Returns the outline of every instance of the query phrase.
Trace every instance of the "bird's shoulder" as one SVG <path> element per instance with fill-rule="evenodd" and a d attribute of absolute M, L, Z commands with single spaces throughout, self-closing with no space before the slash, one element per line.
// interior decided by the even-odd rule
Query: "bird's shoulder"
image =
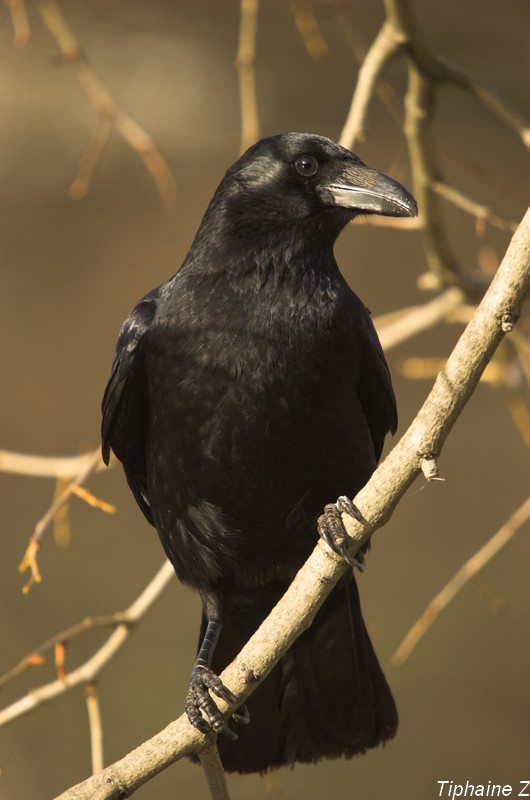
<path fill-rule="evenodd" d="M 140 423 L 147 402 L 144 375 L 144 357 L 145 343 L 155 316 L 161 293 L 162 287 L 156 287 L 142 298 L 129 313 L 120 331 L 113 360 L 111 374 L 105 390 L 102 405 L 102 452 L 104 460 L 108 464 L 111 448 L 122 462 L 129 455 L 125 451 L 130 446 L 130 437 L 125 431 L 126 418 L 133 416 Z"/>

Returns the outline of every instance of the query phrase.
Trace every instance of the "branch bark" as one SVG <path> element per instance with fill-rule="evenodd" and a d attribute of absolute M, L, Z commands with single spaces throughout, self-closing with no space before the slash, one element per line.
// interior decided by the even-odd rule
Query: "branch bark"
<path fill-rule="evenodd" d="M 394 449 L 354 500 L 365 521 L 360 523 L 344 516 L 343 520 L 353 540 L 351 545 L 353 552 L 390 518 L 399 500 L 418 475 L 424 463 L 435 459 L 455 422 L 478 382 L 482 372 L 505 333 L 511 329 L 530 290 L 530 208 L 513 238 L 496 275 L 477 310 L 438 377 L 430 394 L 411 426 Z M 256 688 L 300 633 L 310 625 L 316 612 L 348 567 L 323 542 L 319 542 L 308 560 L 296 576 L 290 588 L 237 657 L 222 674 L 221 679 L 236 696 L 238 706 Z M 115 800 L 132 795 L 141 785 L 183 756 L 200 751 L 212 741 L 192 728 L 183 715 L 162 731 L 111 766 L 60 795 L 56 800 Z M 227 715 L 234 707 L 225 707 Z"/>

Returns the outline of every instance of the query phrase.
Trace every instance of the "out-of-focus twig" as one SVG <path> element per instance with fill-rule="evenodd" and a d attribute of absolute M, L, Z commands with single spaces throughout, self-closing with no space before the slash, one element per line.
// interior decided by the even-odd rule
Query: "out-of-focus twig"
<path fill-rule="evenodd" d="M 85 687 L 85 698 L 89 723 L 90 737 L 91 753 L 92 775 L 104 769 L 103 734 L 103 730 L 99 697 L 96 683 L 93 681 L 88 681 Z"/>
<path fill-rule="evenodd" d="M 101 454 L 99 448 L 78 461 L 80 467 L 63 490 L 57 494 L 49 508 L 38 522 L 30 539 L 19 568 L 22 573 L 30 569 L 31 577 L 22 590 L 27 594 L 34 584 L 41 582 L 41 577 L 37 562 L 37 558 L 43 534 L 58 512 L 93 471 L 100 467 L 102 463 Z"/>
<path fill-rule="evenodd" d="M 131 624 L 129 619 L 125 618 L 122 611 L 107 615 L 88 617 L 71 627 L 60 632 L 26 655 L 21 661 L 8 671 L 0 676 L 0 689 L 16 678 L 23 674 L 27 669 L 37 666 L 43 666 L 46 662 L 46 654 L 54 650 L 59 643 L 65 644 L 70 643 L 79 636 L 89 631 L 100 629 L 106 627 L 116 627 L 121 624 Z"/>
<path fill-rule="evenodd" d="M 353 14 L 351 6 L 343 0 L 331 0 L 331 4 L 341 28 L 357 62 L 362 65 L 368 50 L 364 41 L 358 16 Z M 399 128 L 402 129 L 403 119 L 403 112 L 401 100 L 397 93 L 386 79 L 381 74 L 374 84 L 374 90 Z"/>
<path fill-rule="evenodd" d="M 23 46 L 28 43 L 30 36 L 30 27 L 27 12 L 24 0 L 3 0 L 8 7 L 10 12 L 15 36 L 14 41 L 16 45 Z"/>
<path fill-rule="evenodd" d="M 372 45 L 369 49 L 359 71 L 357 84 L 352 99 L 348 114 L 338 142 L 349 150 L 353 148 L 357 138 L 362 138 L 364 125 L 369 104 L 374 93 L 374 88 L 381 74 L 390 61 L 396 56 L 400 49 L 400 44 L 390 23 L 385 21 Z"/>
<path fill-rule="evenodd" d="M 255 67 L 257 22 L 258 12 L 258 0 L 241 0 L 239 42 L 236 63 L 239 75 L 241 126 L 241 135 L 240 152 L 243 152 L 259 138 L 259 127 Z"/>
<path fill-rule="evenodd" d="M 392 320 L 387 322 L 385 317 L 374 318 L 374 324 L 376 325 L 383 349 L 388 351 L 421 332 L 430 328 L 440 321 L 444 319 L 457 307 L 464 301 L 464 296 L 461 290 L 456 287 L 452 287 L 426 304 L 404 309 L 398 316 L 395 311 L 390 315 Z"/>
<path fill-rule="evenodd" d="M 482 102 L 484 106 L 493 113 L 519 136 L 526 147 L 530 149 L 530 122 L 514 109 L 496 92 L 477 78 L 467 73 L 461 68 L 438 57 L 437 62 L 439 71 L 438 80 L 453 84 L 469 92 Z"/>
<path fill-rule="evenodd" d="M 100 456 L 100 449 L 98 449 L 77 456 L 57 457 L 30 455 L 0 449 L 0 472 L 8 472 L 16 474 L 38 477 L 47 477 L 61 479 L 73 479 L 86 468 L 90 471 L 97 471 L 106 468 Z"/>
<path fill-rule="evenodd" d="M 110 118 L 105 114 L 99 113 L 94 130 L 84 155 L 81 160 L 78 174 L 71 185 L 69 191 L 69 196 L 76 200 L 81 199 L 86 196 L 90 188 L 96 170 L 113 129 L 113 124 Z"/>
<path fill-rule="evenodd" d="M 514 513 L 493 537 L 473 556 L 461 567 L 455 575 L 429 604 L 421 616 L 407 634 L 393 656 L 392 660 L 393 666 L 401 666 L 437 618 L 442 610 L 449 604 L 460 590 L 504 545 L 508 543 L 519 530 L 530 518 L 530 497 Z"/>
<path fill-rule="evenodd" d="M 517 227 L 517 223 L 512 220 L 507 220 L 495 214 L 486 206 L 471 199 L 458 190 L 451 186 L 440 180 L 436 180 L 431 183 L 431 188 L 442 197 L 478 219 L 485 220 L 490 224 L 500 229 L 513 233 Z"/>
<path fill-rule="evenodd" d="M 73 65 L 80 82 L 99 115 L 96 129 L 81 165 L 81 172 L 70 190 L 74 197 L 79 197 L 88 190 L 89 185 L 109 134 L 109 125 L 113 126 L 122 137 L 136 152 L 150 173 L 158 188 L 163 201 L 168 211 L 174 214 L 178 209 L 178 203 L 175 183 L 169 167 L 150 136 L 146 133 L 140 125 L 118 107 L 112 96 L 92 67 L 81 45 L 68 26 L 57 4 L 52 0 L 39 0 L 38 8 L 45 26 L 55 39 L 60 48 L 62 61 Z"/>
<path fill-rule="evenodd" d="M 405 133 L 408 143 L 412 174 L 413 191 L 418 203 L 419 217 L 423 225 L 423 241 L 428 265 L 442 286 L 461 282 L 461 276 L 457 267 L 456 260 L 452 253 L 442 224 L 438 197 L 432 190 L 432 183 L 440 176 L 433 133 L 433 113 L 435 98 L 433 82 L 419 71 L 415 63 L 409 61 L 408 72 L 408 88 L 405 100 Z"/>
<path fill-rule="evenodd" d="M 303 42 L 307 53 L 313 58 L 318 60 L 327 56 L 329 52 L 328 48 L 317 21 L 311 0 L 291 0 L 291 7 L 295 24 Z"/>
<path fill-rule="evenodd" d="M 214 736 L 214 740 L 210 745 L 200 752 L 199 756 L 200 762 L 205 774 L 212 800 L 230 800 L 230 796 L 226 776 L 220 758 Z"/>
<path fill-rule="evenodd" d="M 78 685 L 93 681 L 100 673 L 103 668 L 127 640 L 131 632 L 171 581 L 174 576 L 173 566 L 166 560 L 160 569 L 134 602 L 122 614 L 122 620 L 101 648 L 83 664 L 71 672 L 66 672 L 63 680 L 57 680 L 35 689 L 0 712 L 0 727 L 34 710 L 41 705 L 53 699 Z"/>
<path fill-rule="evenodd" d="M 263 778 L 268 795 L 271 800 L 288 800 L 283 786 L 279 778 L 277 771 L 269 771 L 263 775 Z"/>

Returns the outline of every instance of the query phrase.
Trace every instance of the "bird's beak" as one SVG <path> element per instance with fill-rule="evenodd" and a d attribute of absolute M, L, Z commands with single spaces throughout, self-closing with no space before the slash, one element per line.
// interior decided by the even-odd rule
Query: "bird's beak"
<path fill-rule="evenodd" d="M 351 175 L 347 173 L 340 179 L 326 187 L 335 205 L 366 213 L 373 213 L 386 216 L 401 217 L 413 217 L 417 215 L 417 205 L 412 195 L 399 183 L 393 179 L 379 172 L 364 167 L 361 169 L 351 170 Z"/>

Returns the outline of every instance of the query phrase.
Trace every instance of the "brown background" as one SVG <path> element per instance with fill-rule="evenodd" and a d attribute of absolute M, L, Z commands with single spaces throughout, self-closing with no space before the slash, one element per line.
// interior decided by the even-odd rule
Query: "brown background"
<path fill-rule="evenodd" d="M 7 8 L 0 9 L 0 56 L 1 418 L 0 447 L 29 453 L 67 455 L 98 441 L 99 406 L 119 326 L 141 294 L 172 274 L 183 259 L 210 195 L 239 148 L 238 83 L 234 63 L 237 46 L 239 4 L 236 0 L 180 2 L 96 1 L 61 4 L 95 67 L 120 104 L 152 134 L 174 171 L 182 201 L 182 214 L 172 220 L 162 208 L 155 187 L 135 154 L 114 134 L 88 198 L 76 204 L 66 196 L 96 117 L 69 67 L 57 67 L 49 58 L 58 50 L 32 10 L 32 39 L 27 49 L 14 47 Z M 377 535 L 367 572 L 360 580 L 365 615 L 398 702 L 402 722 L 398 738 L 386 748 L 351 762 L 331 762 L 282 773 L 290 798 L 428 799 L 438 796 L 438 779 L 517 785 L 526 776 L 528 723 L 528 538 L 522 534 L 486 568 L 485 578 L 505 603 L 505 614 L 495 616 L 472 585 L 459 595 L 401 670 L 390 669 L 389 657 L 421 610 L 459 566 L 493 534 L 528 493 L 528 459 L 500 395 L 481 385 L 459 422 L 440 459 L 446 483 L 416 483 L 385 530 Z M 23 598 L 17 566 L 32 528 L 51 500 L 51 481 L 1 474 L 0 671 L 9 667 L 45 638 L 87 616 L 126 608 L 163 560 L 160 546 L 130 497 L 121 473 L 117 470 L 92 478 L 89 488 L 118 506 L 118 515 L 108 517 L 76 501 L 72 510 L 73 542 L 63 550 L 47 539 L 40 558 L 44 582 Z M 107 763 L 118 758 L 180 714 L 196 641 L 199 616 L 198 598 L 175 583 L 100 678 Z M 259 19 L 258 90 L 263 134 L 302 129 L 339 137 L 358 69 L 334 16 L 326 10 L 321 23 L 331 54 L 318 64 L 306 55 L 286 1 L 266 0 Z M 449 0 L 442 2 L 416 2 L 420 22 L 435 51 L 480 75 L 522 111 L 528 96 L 528 5 L 526 0 Z M 522 143 L 470 97 L 448 87 L 439 96 L 437 134 L 447 178 L 505 216 L 520 219 L 526 206 L 528 174 Z M 90 773 L 88 730 L 82 692 L 77 690 L 0 731 L 0 800 L 48 799 Z M 418 234 L 350 227 L 342 236 L 336 254 L 353 286 L 376 315 L 423 299 L 415 280 L 426 268 Z M 403 355 L 447 355 L 459 332 L 453 325 L 422 336 L 391 354 L 403 432 L 429 389 L 428 382 L 406 382 L 396 374 Z M 393 173 L 403 151 L 402 135 L 377 100 L 370 113 L 367 140 L 357 151 L 370 165 Z M 186 762 L 171 768 L 136 794 L 143 800 L 207 797 L 201 770 Z M 472 219 L 447 207 L 443 213 L 453 247 L 466 267 L 475 270 L 478 245 Z M 27 687 L 53 679 L 52 667 L 43 667 L 2 692 L 3 705 L 17 698 Z M 230 778 L 234 800 L 266 797 L 261 778 Z M 383 19 L 380 2 L 355 4 L 368 40 Z M 103 638 L 96 633 L 69 649 L 69 666 L 79 664 Z M 485 242 L 502 256 L 509 237 L 494 230 Z M 401 92 L 406 74 L 401 61 L 389 72 L 392 83 Z"/>

